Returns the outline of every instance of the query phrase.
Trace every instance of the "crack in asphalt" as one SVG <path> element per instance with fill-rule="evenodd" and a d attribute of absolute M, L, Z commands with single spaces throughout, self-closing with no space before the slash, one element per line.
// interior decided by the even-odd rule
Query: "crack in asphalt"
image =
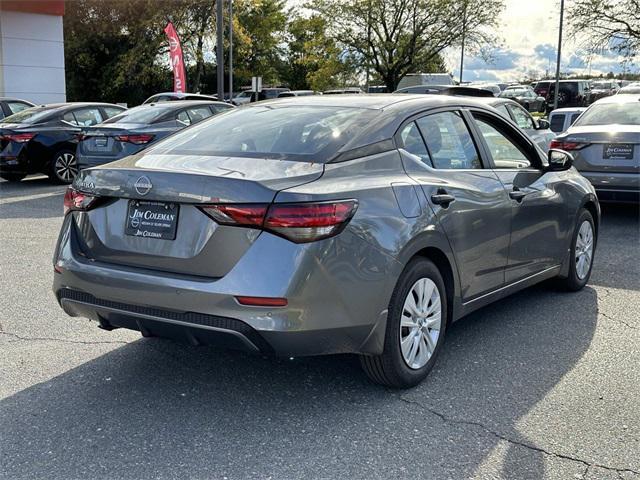
<path fill-rule="evenodd" d="M 84 341 L 64 339 L 52 337 L 24 337 L 13 333 L 0 330 L 0 335 L 4 335 L 17 339 L 13 341 L 47 341 L 64 343 L 81 344 L 87 345 L 108 344 L 120 344 L 122 345 L 127 344 L 130 342 L 120 341 Z"/>
<path fill-rule="evenodd" d="M 479 428 L 501 440 L 517 446 L 541 453 L 545 455 L 575 462 L 585 465 L 585 475 L 590 467 L 598 467 L 612 472 L 616 472 L 618 476 L 626 472 L 640 476 L 640 472 L 629 468 L 619 468 L 597 463 L 591 463 L 580 458 L 560 453 L 549 451 L 537 446 L 515 440 L 491 429 L 480 422 L 450 418 L 440 412 L 429 407 L 417 401 L 406 398 L 401 395 L 394 394 L 400 400 L 406 403 L 416 405 L 428 412 L 436 416 L 446 423 L 451 423 L 459 425 L 473 426 Z"/>
<path fill-rule="evenodd" d="M 637 330 L 640 327 L 632 325 L 622 320 L 616 318 L 604 312 L 600 311 L 598 313 L 604 317 L 612 321 L 622 324 L 631 329 Z"/>

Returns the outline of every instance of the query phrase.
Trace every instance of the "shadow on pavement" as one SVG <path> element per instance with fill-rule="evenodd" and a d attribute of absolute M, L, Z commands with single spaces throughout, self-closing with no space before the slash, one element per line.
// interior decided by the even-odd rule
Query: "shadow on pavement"
<path fill-rule="evenodd" d="M 410 391 L 390 391 L 367 382 L 354 356 L 278 360 L 180 345 L 157 339 L 145 339 L 125 345 L 50 380 L 24 390 L 0 402 L 2 433 L 0 437 L 0 470 L 9 478 L 265 478 L 469 478 L 499 442 L 489 429 L 518 442 L 532 444 L 515 425 L 569 372 L 587 349 L 597 326 L 597 293 L 589 287 L 576 294 L 559 293 L 544 285 L 529 289 L 478 312 L 452 326 L 440 360 L 427 381 Z M 505 463 L 508 478 L 543 478 L 545 466 L 541 453 L 527 451 L 527 463 L 515 446 L 507 451 Z"/>

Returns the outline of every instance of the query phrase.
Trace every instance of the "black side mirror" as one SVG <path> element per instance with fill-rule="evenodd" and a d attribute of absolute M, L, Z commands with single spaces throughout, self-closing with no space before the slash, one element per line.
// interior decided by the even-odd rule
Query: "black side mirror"
<path fill-rule="evenodd" d="M 550 149 L 548 152 L 548 165 L 545 171 L 565 171 L 571 168 L 573 164 L 574 158 L 570 153 L 563 150 L 557 149 Z"/>
<path fill-rule="evenodd" d="M 550 127 L 550 122 L 544 119 L 538 119 L 537 122 L 537 128 L 538 130 L 549 129 Z"/>

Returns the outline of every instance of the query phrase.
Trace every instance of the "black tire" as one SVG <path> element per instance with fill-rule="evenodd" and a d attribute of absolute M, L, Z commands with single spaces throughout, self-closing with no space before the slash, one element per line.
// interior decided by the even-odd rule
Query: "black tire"
<path fill-rule="evenodd" d="M 74 151 L 65 149 L 57 152 L 53 157 L 49 165 L 47 174 L 53 183 L 64 184 L 71 184 L 79 171 Z M 64 170 L 60 170 L 60 164 L 67 164 L 70 162 L 69 176 L 67 176 Z"/>
<path fill-rule="evenodd" d="M 545 113 L 547 110 L 547 106 L 546 102 L 541 102 L 538 111 L 538 113 Z"/>
<path fill-rule="evenodd" d="M 4 173 L 0 175 L 0 179 L 1 178 L 9 182 L 19 182 L 27 176 L 23 174 L 21 174 Z"/>
<path fill-rule="evenodd" d="M 589 210 L 582 208 L 578 215 L 571 242 L 570 255 L 568 259 L 569 263 L 569 269 L 567 277 L 559 277 L 556 282 L 560 288 L 567 291 L 579 291 L 588 283 L 592 270 L 595 251 L 597 241 L 595 226 L 593 218 Z M 576 257 L 576 246 L 580 228 L 585 221 L 589 223 L 593 232 L 592 251 L 587 274 L 582 278 L 578 275 Z"/>
<path fill-rule="evenodd" d="M 435 264 L 426 258 L 414 258 L 405 268 L 393 292 L 389 306 L 389 311 L 385 334 L 384 350 L 382 354 L 377 356 L 364 355 L 360 356 L 362 368 L 370 379 L 375 383 L 394 388 L 408 388 L 419 384 L 429 373 L 433 367 L 444 341 L 446 331 L 448 315 L 446 289 L 442 276 Z M 425 365 L 418 369 L 411 369 L 404 359 L 400 345 L 400 323 L 405 301 L 415 283 L 422 278 L 428 278 L 436 284 L 441 301 L 441 323 L 439 335 L 433 353 Z"/>

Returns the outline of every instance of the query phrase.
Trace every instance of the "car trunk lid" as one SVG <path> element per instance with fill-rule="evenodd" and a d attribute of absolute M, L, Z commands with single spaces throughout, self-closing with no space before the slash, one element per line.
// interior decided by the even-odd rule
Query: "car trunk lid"
<path fill-rule="evenodd" d="M 575 165 L 580 171 L 599 172 L 640 173 L 640 125 L 616 125 L 614 126 L 573 126 L 561 141 L 579 147 L 573 152 L 575 159 Z"/>
<path fill-rule="evenodd" d="M 318 179 L 324 173 L 322 164 L 251 158 L 200 156 L 187 155 L 183 156 L 146 154 L 132 156 L 108 165 L 82 171 L 73 185 L 78 189 L 105 198 L 95 209 L 75 214 L 80 253 L 93 260 L 182 274 L 218 278 L 224 276 L 237 262 L 260 234 L 260 230 L 219 225 L 199 209 L 199 205 L 215 203 L 237 203 L 270 204 L 278 191 Z M 160 238 L 137 233 L 145 227 L 138 222 L 132 223 L 132 218 L 146 215 L 161 222 L 168 217 L 168 228 L 156 230 L 150 228 L 151 236 L 161 231 Z"/>

